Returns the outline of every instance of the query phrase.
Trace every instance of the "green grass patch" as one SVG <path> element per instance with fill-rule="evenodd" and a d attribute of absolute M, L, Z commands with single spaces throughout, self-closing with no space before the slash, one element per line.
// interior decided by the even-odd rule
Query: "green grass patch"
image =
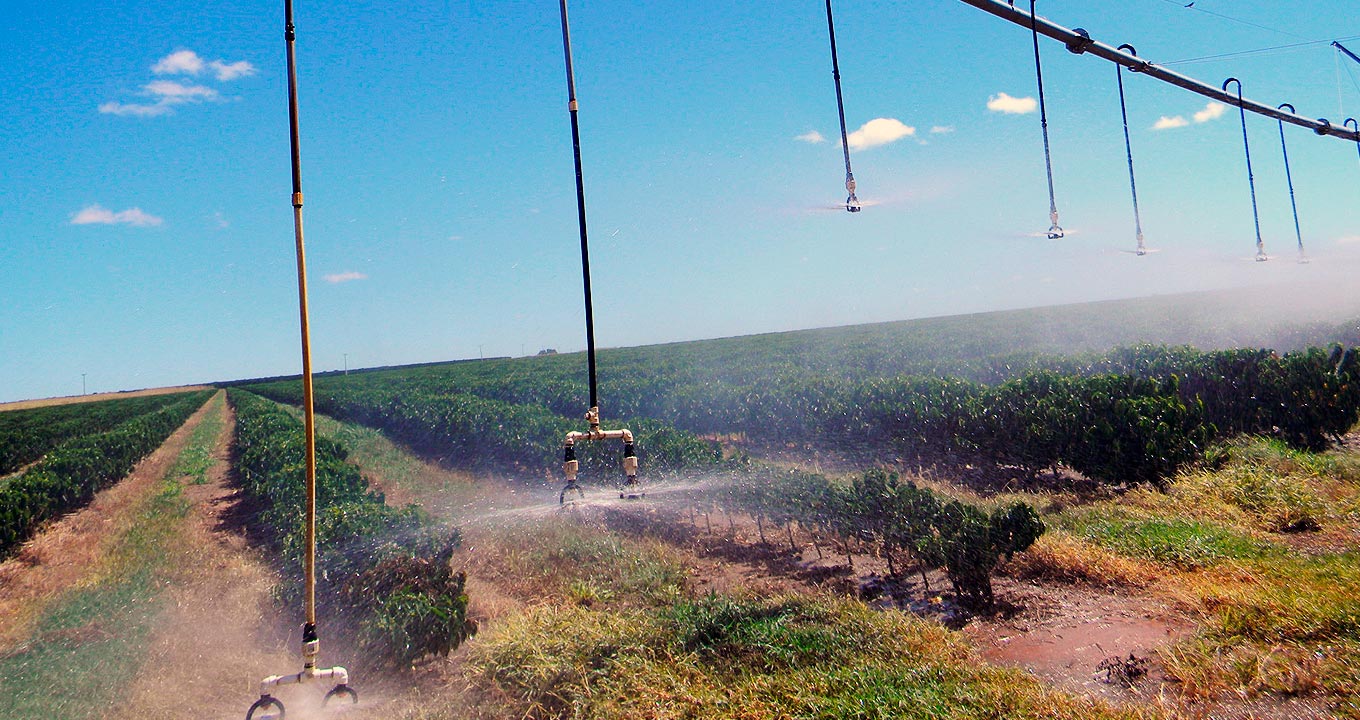
<path fill-rule="evenodd" d="M 1205 521 L 1184 518 L 1144 517 L 1106 506 L 1063 519 L 1063 524 L 1070 533 L 1125 556 L 1153 561 L 1188 570 L 1212 566 L 1228 560 L 1257 560 L 1278 555 L 1280 548 L 1239 531 Z"/>
<path fill-rule="evenodd" d="M 1206 604 L 1214 609 L 1214 633 L 1224 637 L 1242 637 L 1265 641 L 1323 642 L 1335 639 L 1360 639 L 1360 552 L 1304 558 L 1280 558 L 1273 562 L 1256 564 L 1254 581 L 1226 587 L 1220 592 L 1207 594 Z"/>
<path fill-rule="evenodd" d="M 29 641 L 0 658 L 0 716 L 10 720 L 84 719 L 105 717 L 141 664 L 142 655 L 163 604 L 162 592 L 169 574 L 165 549 L 173 540 L 188 509 L 178 481 L 172 474 L 140 509 L 132 526 L 116 543 L 98 583 L 69 592 L 45 611 Z"/>
<path fill-rule="evenodd" d="M 1241 437 L 1221 446 L 1210 453 L 1210 461 L 1220 464 L 1236 464 L 1267 468 L 1279 475 L 1307 475 L 1315 477 L 1332 479 L 1352 485 L 1360 485 L 1360 457 L 1344 449 L 1334 450 L 1320 453 L 1294 449 L 1280 439 L 1256 437 Z"/>
<path fill-rule="evenodd" d="M 188 484 L 200 485 L 207 482 L 207 471 L 213 464 L 212 452 L 225 421 L 222 408 L 225 401 L 224 394 L 219 392 L 209 403 L 210 406 L 202 420 L 192 433 L 184 449 L 177 458 L 170 472 L 173 477 L 185 478 Z"/>
<path fill-rule="evenodd" d="M 1196 588 L 1206 618 L 1199 632 L 1162 653 L 1169 670 L 1181 683 L 1186 695 L 1206 697 L 1227 694 L 1250 697 L 1262 694 L 1297 695 L 1324 693 L 1337 709 L 1351 708 L 1338 716 L 1360 717 L 1360 552 L 1306 558 L 1282 558 L 1241 568 L 1234 581 L 1205 577 Z"/>
<path fill-rule="evenodd" d="M 1044 689 L 1038 681 L 1019 671 L 986 667 L 957 636 L 938 626 L 905 614 L 870 610 L 857 601 L 816 596 L 759 600 L 713 596 L 676 602 L 662 611 L 635 609 L 604 611 L 568 605 L 542 605 L 499 625 L 474 646 L 471 663 L 480 680 L 519 703 L 514 712 L 530 717 L 583 718 L 740 718 L 750 720 L 769 718 L 1139 718 L 1136 711 L 1120 711 Z"/>
<path fill-rule="evenodd" d="M 338 442 L 348 450 L 352 461 L 359 465 L 365 473 L 377 477 L 385 488 L 402 491 L 411 497 L 419 499 L 431 512 L 441 516 L 455 516 L 478 497 L 474 485 L 466 475 L 428 464 L 407 449 L 395 443 L 380 431 L 360 425 L 340 421 L 319 413 L 316 417 L 317 432 L 322 436 Z M 302 414 L 299 409 L 289 405 L 281 406 L 299 419 Z"/>
<path fill-rule="evenodd" d="M 567 598 L 576 604 L 591 605 L 602 603 L 653 605 L 672 602 L 680 596 L 687 577 L 684 561 L 675 550 L 658 541 L 627 538 L 595 526 L 580 523 L 569 517 L 556 517 L 531 524 L 519 525 L 499 531 L 484 541 L 480 560 L 484 565 L 469 572 L 501 578 L 514 588 L 516 595 L 526 598 Z"/>

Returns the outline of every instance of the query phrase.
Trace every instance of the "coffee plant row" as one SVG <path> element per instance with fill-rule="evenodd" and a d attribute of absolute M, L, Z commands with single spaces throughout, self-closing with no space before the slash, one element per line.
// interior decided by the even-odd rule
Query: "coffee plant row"
<path fill-rule="evenodd" d="M 740 433 L 754 440 L 828 444 L 907 456 L 929 463 L 1016 466 L 1032 476 L 1062 464 L 1105 483 L 1162 482 L 1214 440 L 1245 433 L 1278 436 L 1296 447 L 1318 450 L 1333 442 L 1360 418 L 1360 356 L 1348 348 L 1311 349 L 1280 355 L 1267 350 L 1198 351 L 1187 347 L 1143 346 L 1075 358 L 1030 359 L 1007 380 L 991 384 L 944 376 L 877 376 L 861 358 L 859 378 L 844 372 L 823 374 L 742 354 L 769 374 L 753 380 L 749 368 L 686 365 L 684 357 L 666 359 L 622 349 L 600 356 L 605 417 L 649 418 L 660 423 L 667 443 L 640 436 L 639 448 L 683 465 L 713 457 L 682 430 L 701 435 Z M 550 467 L 562 432 L 581 425 L 570 420 L 586 405 L 579 357 L 560 356 L 456 364 L 318 378 L 318 408 L 379 428 L 420 449 L 461 461 L 515 462 L 527 467 Z M 261 392 L 295 403 L 301 391 L 296 381 L 272 383 Z"/>
<path fill-rule="evenodd" d="M 129 419 L 163 408 L 184 398 L 184 393 L 114 399 L 0 412 L 0 475 L 10 474 L 42 458 L 45 454 L 65 441 L 78 437 L 106 431 Z"/>
<path fill-rule="evenodd" d="M 160 408 L 125 420 L 108 431 L 84 435 L 67 441 L 48 453 L 45 458 L 19 475 L 0 482 L 0 558 L 11 554 L 45 522 L 88 504 L 97 492 L 116 483 L 128 474 L 139 461 L 156 449 L 211 396 L 212 390 L 160 397 Z"/>
<path fill-rule="evenodd" d="M 567 432 L 586 429 L 584 421 L 561 416 L 541 406 L 510 403 L 464 393 L 428 392 L 400 383 L 387 383 L 356 375 L 352 383 L 335 382 L 335 378 L 317 380 L 315 391 L 315 409 L 339 419 L 379 429 L 393 439 L 421 453 L 453 464 L 539 474 L 557 472 L 562 458 L 562 444 Z M 719 446 L 654 419 L 643 418 L 606 426 L 627 426 L 636 434 L 640 460 L 651 474 L 664 474 L 717 466 L 723 461 Z M 578 445 L 583 469 L 598 471 L 617 471 L 621 460 L 621 446 L 614 442 Z M 301 403 L 301 388 L 298 382 L 286 381 L 248 386 L 250 390 L 280 402 Z"/>
<path fill-rule="evenodd" d="M 446 655 L 466 638 L 473 627 L 466 621 L 465 576 L 451 567 L 450 559 L 460 540 L 459 532 L 438 526 L 418 506 L 392 507 L 369 486 L 342 446 L 325 438 L 317 438 L 316 452 L 318 613 L 329 625 L 328 629 L 354 641 L 368 662 L 401 666 L 429 654 Z M 237 451 L 233 461 L 243 491 L 259 509 L 252 526 L 279 561 L 279 569 L 285 580 L 279 597 L 293 607 L 302 604 L 305 490 L 305 438 L 302 423 L 275 403 L 241 390 L 230 390 L 228 397 L 236 412 Z"/>
<path fill-rule="evenodd" d="M 1028 549 L 1046 528 L 1033 508 L 1020 501 L 988 512 L 976 506 L 938 495 L 883 470 L 870 470 L 848 484 L 834 482 L 821 475 L 799 471 L 777 471 L 767 468 L 754 468 L 748 473 L 734 474 L 725 480 L 701 484 L 687 491 L 693 507 L 706 515 L 716 508 L 730 515 L 741 512 L 755 518 L 763 541 L 767 524 L 785 530 L 792 550 L 796 550 L 794 525 L 809 533 L 815 542 L 828 538 L 839 545 L 852 565 L 854 547 L 867 545 L 887 560 L 891 575 L 912 566 L 925 578 L 928 571 L 943 568 L 961 602 L 978 608 L 992 605 L 991 576 L 1001 560 Z"/>

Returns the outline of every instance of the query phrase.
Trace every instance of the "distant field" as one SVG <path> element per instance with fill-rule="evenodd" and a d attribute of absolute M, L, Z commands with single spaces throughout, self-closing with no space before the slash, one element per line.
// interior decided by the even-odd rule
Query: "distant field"
<path fill-rule="evenodd" d="M 724 382 L 761 382 L 775 372 L 797 369 L 824 376 L 889 377 L 906 374 L 956 376 L 989 383 L 1014 375 L 1014 367 L 1031 365 L 1036 358 L 1101 353 L 1117 347 L 1145 344 L 1188 345 L 1201 349 L 1268 348 L 1282 352 L 1333 344 L 1360 345 L 1360 291 L 1292 284 L 1033 308 L 607 349 L 600 350 L 600 377 L 612 405 L 617 396 L 606 387 L 631 368 L 670 368 L 694 380 L 718 379 Z M 350 375 L 389 371 L 411 374 L 502 375 L 507 368 L 531 375 L 568 373 L 584 381 L 582 353 L 565 353 L 551 357 L 501 358 L 350 370 Z M 297 378 L 293 375 L 230 381 L 234 385 Z M 600 337 L 607 345 L 610 333 L 601 327 Z"/>
<path fill-rule="evenodd" d="M 129 391 L 91 394 L 87 395 L 15 401 L 0 404 L 0 412 L 76 403 L 93 402 L 115 399 L 158 395 L 212 389 L 211 385 L 187 385 Z"/>

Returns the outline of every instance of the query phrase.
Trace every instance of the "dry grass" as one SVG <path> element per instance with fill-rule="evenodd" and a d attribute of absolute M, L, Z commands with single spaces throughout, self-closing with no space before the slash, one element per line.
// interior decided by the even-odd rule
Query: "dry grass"
<path fill-rule="evenodd" d="M 988 667 L 952 632 L 907 614 L 875 611 L 854 600 L 804 595 L 763 600 L 716 596 L 679 602 L 661 611 L 604 611 L 567 604 L 542 604 L 499 626 L 471 648 L 471 667 L 482 682 L 513 700 L 516 716 L 567 718 L 820 718 L 1124 718 L 1149 717 L 1135 710 L 1122 711 L 1046 689 L 1025 673 Z"/>
<path fill-rule="evenodd" d="M 45 607 L 62 594 L 72 589 L 90 586 L 119 569 L 110 565 L 109 551 L 113 543 L 133 525 L 137 517 L 136 509 L 155 493 L 160 481 L 174 464 L 197 424 L 221 402 L 219 398 L 201 408 L 159 448 L 143 459 L 123 481 L 98 493 L 91 504 L 52 523 L 24 545 L 16 555 L 0 564 L 0 652 L 26 637 Z"/>
<path fill-rule="evenodd" d="M 1043 582 L 1081 584 L 1107 588 L 1145 588 L 1166 580 L 1167 571 L 1146 561 L 1120 555 L 1098 545 L 1075 538 L 1060 530 L 1050 530 L 1028 550 L 1017 555 L 1000 569 L 1004 575 Z"/>

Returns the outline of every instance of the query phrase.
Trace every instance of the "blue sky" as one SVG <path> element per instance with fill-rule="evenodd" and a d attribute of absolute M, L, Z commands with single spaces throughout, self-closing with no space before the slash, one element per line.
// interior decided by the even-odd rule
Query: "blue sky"
<path fill-rule="evenodd" d="M 1144 225 L 1155 256 L 1131 257 L 1133 233 L 1113 65 L 1042 42 L 1059 207 L 1070 237 L 1054 242 L 1027 236 L 1048 226 L 1038 113 L 1004 112 L 1005 100 L 1035 97 L 1029 33 L 955 0 L 842 0 L 835 8 L 850 129 L 898 128 L 870 148 L 851 143 L 861 199 L 880 202 L 856 216 L 820 209 L 844 197 L 824 11 L 820 2 L 672 3 L 584 0 L 571 5 L 599 342 L 615 346 L 1306 279 L 1335 284 L 1360 266 L 1360 165 L 1354 145 L 1289 127 L 1290 155 L 1311 265 L 1298 267 L 1276 124 L 1248 117 L 1264 235 L 1279 263 L 1250 263 L 1254 240 L 1237 111 L 1215 114 L 1198 95 L 1126 75 Z M 83 372 L 91 392 L 296 372 L 298 361 L 281 3 L 238 0 L 186 4 L 15 0 L 2 11 L 0 169 L 0 401 L 78 393 Z M 315 363 L 321 369 L 415 362 L 584 347 L 571 154 L 556 3 L 540 0 L 317 3 L 297 1 L 303 164 Z M 1341 0 L 1314 1 L 1303 14 L 1264 0 L 1199 0 L 1192 9 L 1164 0 L 1100 3 L 1044 0 L 1039 13 L 1111 44 L 1130 43 L 1158 63 L 1360 35 L 1360 18 Z M 1251 98 L 1334 119 L 1360 114 L 1360 68 L 1323 43 L 1170 66 L 1214 85 L 1235 74 Z"/>

